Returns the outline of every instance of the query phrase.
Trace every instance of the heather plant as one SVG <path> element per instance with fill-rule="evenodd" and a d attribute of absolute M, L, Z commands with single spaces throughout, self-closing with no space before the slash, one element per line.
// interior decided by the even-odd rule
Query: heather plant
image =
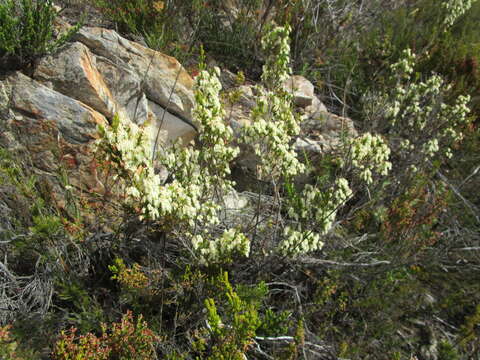
<path fill-rule="evenodd" d="M 132 312 L 127 312 L 122 318 L 120 322 L 112 324 L 108 337 L 108 343 L 110 344 L 112 351 L 112 358 L 122 360 L 149 360 L 155 358 L 155 345 L 159 338 L 149 329 L 148 325 L 143 319 L 141 315 L 134 321 Z M 103 329 L 104 335 L 106 332 L 106 328 L 104 325 Z"/>
<path fill-rule="evenodd" d="M 205 307 L 207 311 L 207 329 L 210 334 L 211 350 L 207 352 L 206 339 L 199 339 L 197 342 L 197 348 L 204 353 L 203 358 L 214 360 L 227 358 L 237 360 L 241 360 L 245 358 L 245 354 L 252 345 L 257 330 L 261 324 L 261 322 L 258 312 L 258 303 L 243 300 L 233 288 L 228 279 L 228 274 L 224 273 L 220 278 L 221 284 L 225 292 L 226 304 L 226 316 L 222 319 L 218 312 L 217 306 L 214 299 L 210 298 L 205 301 Z"/>
<path fill-rule="evenodd" d="M 234 229 L 224 230 L 222 235 L 213 239 L 206 238 L 199 235 L 194 236 L 192 239 L 193 248 L 198 255 L 200 265 L 224 264 L 230 263 L 234 260 L 234 255 L 239 254 L 248 257 L 250 253 L 250 240 L 242 233 Z"/>
<path fill-rule="evenodd" d="M 287 197 L 288 217 L 293 221 L 291 226 L 286 226 L 284 232 L 285 238 L 280 244 L 280 252 L 290 255 L 300 255 L 319 250 L 324 246 L 321 237 L 327 234 L 333 226 L 336 216 L 337 211 L 347 202 L 352 195 L 352 191 L 350 188 L 347 180 L 343 178 L 337 178 L 329 191 L 322 189 L 318 186 L 306 185 L 302 192 L 298 195 L 294 193 Z"/>
<path fill-rule="evenodd" d="M 408 48 L 401 59 L 391 67 L 393 74 L 391 80 L 395 85 L 394 90 L 384 95 L 386 100 L 386 115 L 391 127 L 389 133 L 391 140 L 396 143 L 395 150 L 400 160 L 414 171 L 424 168 L 436 158 L 441 157 L 451 157 L 453 148 L 463 137 L 462 129 L 468 125 L 469 121 L 468 115 L 470 111 L 467 105 L 471 97 L 460 95 L 452 105 L 444 103 L 444 99 L 449 87 L 440 76 L 434 74 L 424 81 L 415 81 L 414 67 L 415 55 Z"/>
<path fill-rule="evenodd" d="M 58 14 L 55 8 L 52 0 L 23 0 L 19 1 L 11 0 L 2 0 L 0 3 L 0 62 L 1 68 L 15 70 L 30 64 L 42 56 L 54 51 L 64 44 L 77 32 L 81 25 L 81 22 L 74 26 L 59 36 L 54 36 L 54 21 Z"/>
<path fill-rule="evenodd" d="M 256 106 L 252 112 L 252 123 L 242 127 L 242 141 L 253 147 L 255 154 L 258 158 L 259 164 L 257 168 L 258 177 L 265 180 L 277 182 L 283 177 L 293 177 L 303 172 L 306 168 L 298 159 L 292 145 L 292 140 L 300 131 L 299 122 L 292 110 L 292 96 L 281 89 L 282 84 L 292 72 L 289 66 L 289 56 L 290 50 L 288 37 L 291 29 L 287 26 L 274 28 L 266 34 L 262 41 L 262 45 L 269 55 L 263 69 L 262 79 L 264 87 L 257 87 L 258 94 Z M 270 161 L 275 158 L 275 162 Z"/>
<path fill-rule="evenodd" d="M 160 176 L 156 174 L 150 156 L 152 139 L 148 137 L 151 133 L 116 116 L 110 128 L 100 128 L 103 137 L 98 143 L 119 174 L 127 183 L 126 192 L 133 207 L 140 205 L 140 217 L 158 222 L 167 229 L 174 224 L 184 223 L 187 227 L 186 236 L 190 238 L 203 263 L 209 258 L 213 261 L 217 261 L 220 255 L 236 251 L 241 254 L 248 255 L 249 251 L 248 239 L 237 230 L 226 231 L 216 240 L 204 240 L 211 237 L 209 228 L 219 223 L 220 200 L 233 189 L 233 183 L 226 179 L 230 172 L 229 164 L 238 153 L 238 149 L 230 145 L 233 138 L 233 133 L 230 127 L 224 123 L 224 111 L 219 100 L 220 83 L 218 79 L 218 69 L 211 73 L 202 68 L 196 79 L 193 115 L 200 131 L 198 141 L 200 147 L 184 147 L 174 144 L 160 153 L 157 160 L 173 177 L 173 182 L 162 184 Z M 284 93 L 278 97 L 280 81 L 285 79 L 288 74 L 288 30 L 277 28 L 264 41 L 265 47 L 271 49 L 275 48 L 280 55 L 278 62 L 272 61 L 265 66 L 265 81 L 271 90 L 265 90 L 264 94 L 268 102 L 259 100 L 258 111 L 259 117 L 262 112 L 267 119 L 259 119 L 254 123 L 266 125 L 262 135 L 253 127 L 245 132 L 251 134 L 250 140 L 256 139 L 257 156 L 265 156 L 260 150 L 261 144 L 259 137 L 264 137 L 269 142 L 262 148 L 270 154 L 276 153 L 284 158 L 279 169 L 269 169 L 270 163 L 263 163 L 262 174 L 276 172 L 278 178 L 282 173 L 292 175 L 304 167 L 296 158 L 294 151 L 288 144 L 291 136 L 298 132 L 298 125 L 291 109 L 291 99 Z M 274 124 L 274 119 L 278 121 L 279 126 Z M 277 73 L 278 79 L 273 75 Z"/>
<path fill-rule="evenodd" d="M 105 325 L 102 326 L 102 336 L 97 336 L 91 332 L 85 335 L 76 336 L 77 329 L 73 328 L 68 331 L 62 331 L 56 343 L 52 353 L 53 358 L 57 360 L 75 360 L 79 359 L 92 360 L 150 360 L 155 358 L 155 344 L 158 340 L 157 336 L 149 329 L 147 324 L 143 319 L 141 315 L 135 321 L 131 312 L 129 310 L 122 318 L 120 322 L 112 324 L 110 328 Z"/>
<path fill-rule="evenodd" d="M 225 112 L 220 101 L 220 96 L 221 84 L 218 78 L 220 74 L 219 68 L 215 68 L 214 72 L 210 73 L 201 67 L 201 71 L 196 78 L 195 93 L 195 105 L 193 111 L 193 115 L 199 125 L 199 136 L 198 141 L 204 149 L 201 154 L 201 162 L 207 166 L 209 173 L 216 176 L 220 181 L 216 186 L 221 187 L 224 192 L 228 192 L 234 184 L 226 179 L 230 172 L 229 164 L 239 153 L 238 147 L 231 146 L 233 138 L 233 132 L 230 126 L 225 124 Z"/>
<path fill-rule="evenodd" d="M 104 151 L 106 159 L 117 172 L 120 180 L 123 178 L 129 180 L 131 183 L 126 185 L 126 193 L 130 197 L 140 201 L 142 216 L 153 219 L 157 218 L 163 209 L 168 209 L 170 202 L 168 198 L 163 202 L 161 196 L 168 197 L 168 194 L 163 193 L 159 194 L 161 181 L 159 176 L 156 176 L 150 158 L 152 140 L 148 135 L 152 132 L 144 131 L 137 125 L 133 123 L 124 121 L 120 116 L 114 116 L 111 128 L 98 127 L 103 137 L 98 143 L 98 149 Z M 159 209 L 161 203 L 163 207 Z"/>
<path fill-rule="evenodd" d="M 382 176 L 386 176 L 392 168 L 392 163 L 388 160 L 390 156 L 390 148 L 379 135 L 373 135 L 369 133 L 366 133 L 358 137 L 350 140 L 348 142 L 350 154 L 349 155 L 349 159 L 351 166 L 355 172 L 358 172 L 358 177 L 368 185 L 373 183 L 373 174 L 377 174 Z"/>
<path fill-rule="evenodd" d="M 104 136 L 98 143 L 99 149 L 103 150 L 121 177 L 127 180 L 126 192 L 130 199 L 130 203 L 140 205 L 140 217 L 154 221 L 160 219 L 167 228 L 175 221 L 179 223 L 185 223 L 192 227 L 195 225 L 195 220 L 207 223 L 215 223 L 218 206 L 210 199 L 206 201 L 205 197 L 212 192 L 210 185 L 214 180 L 212 176 L 208 177 L 208 168 L 200 165 L 200 151 L 196 149 L 173 146 L 158 158 L 159 163 L 175 174 L 175 181 L 164 185 L 160 176 L 155 172 L 151 156 L 151 147 L 153 143 L 152 132 L 144 129 L 117 116 L 110 128 L 99 128 Z M 220 147 L 210 148 L 210 151 L 218 151 Z"/>
<path fill-rule="evenodd" d="M 450 0 L 442 2 L 442 6 L 446 13 L 444 20 L 444 24 L 447 26 L 452 26 L 458 18 L 467 12 L 472 6 L 472 4 L 477 0 Z"/>
<path fill-rule="evenodd" d="M 238 153 L 238 149 L 230 145 L 233 134 L 231 128 L 223 123 L 224 110 L 219 100 L 220 83 L 216 75 L 218 70 L 212 73 L 202 70 L 196 79 L 195 92 L 195 104 L 193 114 L 201 132 L 198 139 L 200 148 L 182 146 L 178 143 L 166 148 L 158 155 L 157 162 L 175 177 L 171 183 L 163 184 L 159 175 L 155 173 L 151 157 L 151 145 L 154 140 L 148 136 L 151 132 L 116 117 L 110 129 L 100 128 L 104 136 L 97 145 L 107 154 L 107 159 L 111 160 L 117 171 L 128 182 L 126 191 L 132 204 L 141 205 L 139 216 L 152 221 L 156 221 L 168 231 L 174 225 L 186 225 L 185 235 L 193 242 L 195 249 L 199 251 L 201 257 L 205 259 L 207 249 L 220 249 L 206 245 L 202 237 L 209 236 L 209 228 L 219 223 L 220 200 L 233 189 L 233 183 L 226 179 L 230 172 L 229 164 Z M 243 235 L 240 242 L 229 242 L 241 247 L 239 253 L 248 254 L 248 245 Z M 212 259 L 219 256 L 213 254 Z M 227 241 L 226 237 L 219 238 Z"/>
<path fill-rule="evenodd" d="M 110 355 L 111 351 L 107 344 L 103 343 L 101 338 L 98 337 L 91 333 L 77 337 L 76 335 L 77 329 L 73 328 L 66 332 L 61 332 L 60 337 L 55 346 L 53 353 L 53 359 L 72 360 L 78 359 L 93 360 L 108 360 Z"/>
<path fill-rule="evenodd" d="M 99 147 L 104 150 L 122 178 L 128 183 L 126 191 L 132 208 L 140 206 L 138 213 L 142 218 L 155 222 L 167 231 L 173 229 L 191 244 L 193 252 L 201 265 L 231 263 L 234 254 L 248 256 L 250 252 L 250 237 L 242 232 L 242 228 L 231 229 L 219 223 L 222 198 L 234 190 L 234 183 L 228 179 L 230 172 L 230 164 L 238 154 L 238 148 L 231 145 L 233 138 L 233 131 L 224 121 L 225 114 L 219 99 L 220 86 L 218 69 L 208 73 L 201 65 L 195 84 L 195 104 L 192 114 L 199 128 L 198 146 L 182 146 L 175 144 L 165 147 L 158 155 L 156 161 L 168 171 L 173 180 L 165 184 L 155 172 L 150 156 L 151 132 L 116 117 L 110 129 L 100 129 L 105 136 L 99 142 Z M 258 161 L 256 176 L 260 179 L 271 183 L 275 192 L 276 206 L 280 207 L 279 183 L 305 172 L 305 165 L 300 162 L 293 147 L 293 138 L 299 134 L 299 120 L 292 111 L 292 96 L 282 89 L 282 85 L 291 72 L 289 65 L 289 27 L 273 27 L 266 34 L 262 42 L 265 51 L 270 54 L 265 64 L 262 77 L 264 86 L 257 86 L 257 102 L 252 114 L 252 122 L 241 129 L 241 141 L 253 149 Z M 340 178 L 332 183 L 330 192 L 324 194 L 316 187 L 307 185 L 301 197 L 307 199 L 298 203 L 296 208 L 302 215 L 289 211 L 291 224 L 281 229 L 280 252 L 286 254 L 299 254 L 320 249 L 322 245 L 320 237 L 326 235 L 333 226 L 337 210 L 348 200 L 352 193 L 346 179 Z M 367 172 L 372 170 L 367 167 L 369 159 L 376 171 L 385 174 L 389 168 L 387 147 L 377 138 L 368 137 L 363 149 L 357 151 L 353 163 Z"/>
<path fill-rule="evenodd" d="M 132 267 L 127 267 L 122 259 L 118 258 L 114 260 L 114 264 L 108 266 L 109 270 L 113 273 L 112 280 L 118 281 L 122 287 L 123 287 L 128 291 L 140 291 L 147 288 L 148 284 L 148 280 L 147 276 L 143 273 L 138 263 L 133 264 Z"/>
<path fill-rule="evenodd" d="M 0 328 L 0 355 L 2 359 L 11 360 L 22 360 L 22 358 L 17 355 L 17 343 L 12 337 L 10 331 L 11 326 L 4 326 Z"/>

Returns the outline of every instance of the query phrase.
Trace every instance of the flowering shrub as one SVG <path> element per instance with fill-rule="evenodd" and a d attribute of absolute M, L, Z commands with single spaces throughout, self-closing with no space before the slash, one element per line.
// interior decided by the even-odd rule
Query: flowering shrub
<path fill-rule="evenodd" d="M 174 178 L 173 182 L 164 185 L 159 175 L 155 174 L 155 170 L 151 159 L 152 132 L 138 126 L 117 116 L 114 120 L 111 128 L 101 128 L 102 137 L 98 144 L 105 151 L 107 160 L 112 161 L 120 175 L 129 182 L 126 192 L 130 197 L 132 205 L 140 206 L 141 216 L 151 220 L 161 220 L 170 219 L 170 222 L 186 223 L 193 227 L 196 221 L 206 224 L 219 222 L 215 215 L 218 207 L 212 199 L 214 193 L 230 190 L 232 184 L 224 179 L 230 172 L 228 164 L 238 154 L 238 149 L 229 147 L 232 136 L 232 130 L 222 122 L 223 110 L 219 102 L 220 84 L 215 74 L 210 74 L 204 70 L 197 77 L 195 92 L 196 103 L 192 113 L 199 124 L 201 132 L 198 142 L 202 144 L 202 151 L 191 147 L 187 148 L 175 145 L 158 155 L 158 163 L 164 166 Z"/>
<path fill-rule="evenodd" d="M 262 81 L 266 87 L 257 87 L 258 96 L 256 106 L 252 112 L 252 123 L 244 126 L 242 140 L 253 147 L 254 151 L 258 158 L 259 164 L 257 168 L 258 175 L 260 179 L 276 180 L 281 177 L 291 177 L 303 172 L 305 167 L 298 159 L 291 142 L 292 137 L 299 134 L 300 129 L 298 120 L 292 112 L 292 96 L 281 89 L 281 85 L 288 77 L 291 72 L 289 65 L 289 56 L 290 50 L 288 38 L 291 29 L 287 26 L 275 28 L 264 37 L 262 44 L 265 50 L 269 51 L 269 56 L 263 69 Z"/>
<path fill-rule="evenodd" d="M 274 27 L 268 30 L 263 37 L 261 42 L 263 49 L 268 56 L 263 67 L 262 80 L 267 89 L 278 89 L 289 77 L 291 73 L 290 62 L 290 48 L 289 37 L 291 30 L 290 26 L 287 25 L 282 27 Z"/>
<path fill-rule="evenodd" d="M 224 122 L 225 113 L 219 99 L 221 85 L 218 79 L 219 69 L 208 73 L 201 64 L 194 88 L 196 101 L 193 110 L 193 117 L 199 128 L 198 146 L 183 147 L 175 144 L 158 154 L 157 162 L 166 168 L 172 179 L 168 184 L 162 184 L 160 177 L 156 175 L 150 157 L 150 132 L 133 124 L 125 122 L 117 117 L 110 129 L 101 129 L 105 137 L 98 143 L 107 153 L 107 159 L 117 166 L 119 172 L 128 183 L 126 192 L 129 196 L 132 207 L 139 206 L 141 217 L 156 221 L 168 229 L 174 226 L 179 229 L 181 224 L 185 225 L 182 235 L 190 240 L 200 263 L 206 265 L 231 262 L 235 254 L 248 256 L 250 251 L 250 240 L 238 229 L 227 229 L 218 238 L 211 238 L 220 222 L 219 213 L 223 197 L 233 190 L 234 183 L 226 178 L 230 175 L 230 162 L 238 155 L 239 149 L 230 145 L 233 139 L 232 129 Z M 257 88 L 257 103 L 252 115 L 252 124 L 244 126 L 241 140 L 253 147 L 258 159 L 258 178 L 276 182 L 283 178 L 290 178 L 304 171 L 305 167 L 298 159 L 292 145 L 292 138 L 300 132 L 298 120 L 292 112 L 292 96 L 282 89 L 282 84 L 290 75 L 288 35 L 291 29 L 276 27 L 264 36 L 262 43 L 265 50 L 272 52 L 266 62 L 262 78 L 264 85 Z M 333 185 L 333 192 L 323 192 L 317 187 L 307 185 L 294 207 L 289 212 L 289 216 L 294 223 L 282 230 L 284 239 L 279 248 L 282 253 L 299 254 L 320 249 L 323 244 L 320 238 L 330 230 L 335 220 L 336 212 L 352 194 L 346 179 L 338 178 Z M 389 150 L 380 138 L 367 134 L 352 144 L 353 151 L 352 164 L 363 171 L 365 181 L 371 181 L 371 172 L 376 171 L 385 174 L 391 165 L 387 161 Z"/>
<path fill-rule="evenodd" d="M 112 358 L 122 360 L 149 360 L 155 358 L 155 344 L 160 339 L 149 329 L 147 324 L 140 315 L 135 323 L 132 313 L 129 310 L 122 318 L 120 323 L 113 323 L 108 336 L 107 337 L 107 341 L 112 350 Z M 103 329 L 104 335 L 106 332 L 106 328 L 104 325 Z"/>
<path fill-rule="evenodd" d="M 329 192 L 323 191 L 317 187 L 307 184 L 299 197 L 294 197 L 288 205 L 289 207 L 288 216 L 298 224 L 296 230 L 289 226 L 285 227 L 284 234 L 285 238 L 280 244 L 280 251 L 285 254 L 297 255 L 319 250 L 323 247 L 323 243 L 319 237 L 328 233 L 332 227 L 335 220 L 338 209 L 344 205 L 353 194 L 346 179 L 342 178 L 338 178 L 333 186 L 333 190 Z"/>
<path fill-rule="evenodd" d="M 370 133 L 366 133 L 350 141 L 350 152 L 351 164 L 355 170 L 358 170 L 360 179 L 366 183 L 367 185 L 373 183 L 373 172 L 383 176 L 387 175 L 392 167 L 391 161 L 388 161 L 390 154 L 390 148 L 379 135 L 371 135 Z"/>
<path fill-rule="evenodd" d="M 448 27 L 453 25 L 457 19 L 468 11 L 476 0 L 447 0 L 442 2 L 442 6 L 446 13 L 444 20 L 444 24 Z"/>
<path fill-rule="evenodd" d="M 111 349 L 103 340 L 103 336 L 99 338 L 91 333 L 77 337 L 76 335 L 77 329 L 72 327 L 68 332 L 62 331 L 53 351 L 53 358 L 57 360 L 75 360 L 79 359 L 90 360 L 106 360 L 110 359 Z"/>
<path fill-rule="evenodd" d="M 194 249 L 199 255 L 199 260 L 201 264 L 206 265 L 210 264 L 227 263 L 231 262 L 235 253 L 248 257 L 250 252 L 250 241 L 245 235 L 234 229 L 225 230 L 220 237 L 213 240 L 206 239 L 200 235 L 197 235 L 193 237 L 192 241 Z"/>
<path fill-rule="evenodd" d="M 416 56 L 407 48 L 400 61 L 391 66 L 393 73 L 392 82 L 396 84 L 393 91 L 385 96 L 387 100 L 386 115 L 392 127 L 391 132 L 392 138 L 397 144 L 396 153 L 414 170 L 430 161 L 436 156 L 442 156 L 451 157 L 453 145 L 463 138 L 462 127 L 466 126 L 469 121 L 467 116 L 469 112 L 467 105 L 470 100 L 469 96 L 459 96 L 453 105 L 449 105 L 443 102 L 445 95 L 449 88 L 440 76 L 434 74 L 424 81 L 415 81 L 414 68 Z"/>
<path fill-rule="evenodd" d="M 157 221 L 166 227 L 183 224 L 187 225 L 187 235 L 194 240 L 195 249 L 202 250 L 200 257 L 205 260 L 211 257 L 207 255 L 208 249 L 223 249 L 221 253 L 225 255 L 225 249 L 233 250 L 232 245 L 238 242 L 231 242 L 225 247 L 214 245 L 206 245 L 201 235 L 209 226 L 218 224 L 219 200 L 233 188 L 233 183 L 225 178 L 230 174 L 229 164 L 238 153 L 238 148 L 228 146 L 234 136 L 231 128 L 223 122 L 224 110 L 219 101 L 220 82 L 217 77 L 219 70 L 210 73 L 203 69 L 196 78 L 195 91 L 195 104 L 192 115 L 199 126 L 200 133 L 198 139 L 200 149 L 193 147 L 184 147 L 174 144 L 158 155 L 157 162 L 171 174 L 173 181 L 167 184 L 162 183 L 160 176 L 156 174 L 151 159 L 151 148 L 152 140 L 150 136 L 151 132 L 117 116 L 110 128 L 100 128 L 103 135 L 97 145 L 106 152 L 107 159 L 113 163 L 119 173 L 127 182 L 126 192 L 132 207 L 139 207 L 140 217 Z M 245 249 L 247 242 L 242 238 L 238 252 L 242 254 L 249 253 Z M 189 232 L 194 229 L 196 224 L 201 224 L 201 230 L 194 235 Z M 212 260 L 217 259 L 219 254 L 211 255 Z"/>
<path fill-rule="evenodd" d="M 161 187 L 161 181 L 160 176 L 156 175 L 151 160 L 151 149 L 152 139 L 149 135 L 152 131 L 146 131 L 131 121 L 127 121 L 118 116 L 115 116 L 111 127 L 107 128 L 100 126 L 99 128 L 102 138 L 98 140 L 97 145 L 105 153 L 105 160 L 110 162 L 117 172 L 120 178 L 127 181 L 127 186 L 126 191 L 132 206 L 140 206 L 141 216 L 147 218 L 154 220 L 170 212 L 172 208 L 172 199 L 174 194 L 166 189 Z"/>
<path fill-rule="evenodd" d="M 133 208 L 139 207 L 140 217 L 159 222 L 165 226 L 187 225 L 186 236 L 191 239 L 195 251 L 199 254 L 200 262 L 206 264 L 210 262 L 228 261 L 233 253 L 249 256 L 249 240 L 237 230 L 228 230 L 220 237 L 214 240 L 208 240 L 208 228 L 219 223 L 218 213 L 223 196 L 233 190 L 234 183 L 226 179 L 230 173 L 229 163 L 237 156 L 239 149 L 230 145 L 233 139 L 232 129 L 224 122 L 224 111 L 219 99 L 221 85 L 218 79 L 219 69 L 209 72 L 202 67 L 196 79 L 193 117 L 199 127 L 198 147 L 182 147 L 175 144 L 159 153 L 157 162 L 166 168 L 174 181 L 163 185 L 160 178 L 155 172 L 150 156 L 152 140 L 150 136 L 151 132 L 116 116 L 111 128 L 101 128 L 103 137 L 97 144 L 107 153 L 107 158 L 116 168 L 127 184 L 126 192 Z M 274 28 L 263 40 L 264 49 L 278 52 L 279 56 L 271 55 L 264 69 L 264 81 L 266 88 L 259 87 L 259 96 L 253 118 L 253 124 L 244 128 L 244 140 L 253 145 L 260 160 L 259 173 L 261 178 L 293 176 L 304 170 L 304 165 L 299 162 L 290 139 L 299 132 L 299 124 L 292 111 L 291 96 L 281 89 L 281 84 L 289 75 L 288 59 L 289 49 L 288 40 L 289 28 Z M 276 163 L 268 160 L 273 157 L 277 158 Z"/>
<path fill-rule="evenodd" d="M 285 238 L 280 245 L 280 252 L 287 255 L 299 255 L 308 253 L 314 251 L 319 250 L 323 247 L 324 243 L 320 240 L 320 236 L 318 233 L 311 231 L 299 231 L 295 230 L 288 226 L 286 226 L 283 234 Z"/>
<path fill-rule="evenodd" d="M 160 154 L 158 159 L 159 163 L 163 165 L 171 175 L 174 180 L 170 183 L 159 186 L 162 192 L 169 195 L 169 206 L 168 211 L 161 214 L 163 219 L 168 218 L 171 225 L 176 224 L 176 225 L 185 224 L 189 229 L 193 229 L 196 223 L 201 223 L 205 226 L 214 225 L 219 222 L 217 214 L 220 208 L 214 196 L 215 190 L 212 186 L 218 183 L 223 184 L 219 179 L 210 175 L 209 170 L 210 168 L 201 162 L 202 152 L 192 147 L 184 148 L 176 145 L 171 148 L 166 150 L 164 154 Z"/>
<path fill-rule="evenodd" d="M 225 123 L 225 112 L 221 103 L 219 94 L 221 89 L 221 84 L 218 78 L 220 75 L 220 70 L 216 67 L 212 73 L 202 70 L 195 79 L 195 104 L 193 110 L 193 115 L 199 125 L 199 135 L 198 142 L 202 144 L 203 150 L 200 155 L 201 155 L 200 161 L 208 167 L 209 174 L 214 177 L 212 181 L 218 180 L 214 185 L 222 187 L 224 191 L 229 191 L 233 184 L 225 179 L 230 173 L 230 162 L 238 155 L 239 151 L 238 147 L 229 146 L 233 139 L 233 132 L 230 126 Z"/>

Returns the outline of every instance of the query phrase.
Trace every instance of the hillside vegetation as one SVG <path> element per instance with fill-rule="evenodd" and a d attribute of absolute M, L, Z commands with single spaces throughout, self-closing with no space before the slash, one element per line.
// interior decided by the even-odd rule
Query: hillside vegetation
<path fill-rule="evenodd" d="M 11 101 L 3 101 L 3 80 L 17 70 L 31 77 L 41 59 L 67 48 L 81 27 L 100 25 L 177 59 L 194 79 L 191 120 L 198 134 L 191 143 L 164 143 L 146 128 L 117 114 L 98 127 L 98 138 L 92 142 L 99 176 L 107 185 L 103 192 L 79 193 L 65 168 L 60 166 L 56 177 L 65 199 L 61 207 L 53 200 L 49 183 L 32 165 L 32 154 L 5 145 L 0 135 L 0 359 L 107 360 L 195 359 L 228 360 L 262 359 L 316 359 L 443 360 L 480 359 L 480 140 L 478 127 L 480 112 L 480 1 L 470 0 L 84 0 L 0 0 L 0 133 L 9 134 Z M 324 151 L 299 150 L 298 138 L 305 135 L 310 120 L 284 85 L 293 73 L 311 80 L 317 96 L 335 118 L 352 120 L 356 128 L 338 130 L 336 145 Z M 251 88 L 249 120 L 237 126 L 231 109 L 246 98 L 239 89 Z M 64 151 L 53 143 L 52 153 Z M 227 89 L 225 75 L 234 84 Z"/>

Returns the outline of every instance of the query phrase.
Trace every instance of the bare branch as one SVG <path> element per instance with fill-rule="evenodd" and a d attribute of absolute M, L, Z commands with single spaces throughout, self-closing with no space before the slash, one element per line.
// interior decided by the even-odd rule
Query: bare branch
<path fill-rule="evenodd" d="M 388 265 L 392 262 L 385 260 L 379 261 L 375 261 L 371 263 L 353 263 L 339 262 L 330 260 L 318 259 L 310 257 L 303 257 L 296 260 L 302 264 L 311 265 L 329 265 L 333 266 L 352 267 L 372 267 L 382 265 Z"/>

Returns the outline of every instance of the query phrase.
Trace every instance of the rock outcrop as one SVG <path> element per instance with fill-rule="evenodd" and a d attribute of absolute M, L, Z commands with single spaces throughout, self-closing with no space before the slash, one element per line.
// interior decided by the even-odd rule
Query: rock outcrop
<path fill-rule="evenodd" d="M 38 174 L 48 181 L 52 196 L 60 207 L 64 206 L 58 177 L 63 170 L 68 172 L 71 185 L 82 191 L 104 193 L 108 191 L 97 171 L 98 165 L 95 160 L 93 142 L 99 137 L 97 125 L 106 125 L 117 113 L 126 120 L 149 126 L 150 130 L 158 133 L 165 144 L 180 137 L 187 142 L 194 138 L 196 131 L 190 120 L 193 103 L 193 80 L 176 59 L 144 47 L 120 36 L 114 31 L 101 28 L 84 28 L 59 52 L 41 59 L 31 77 L 18 72 L 5 75 L 0 82 L 0 143 L 11 150 L 25 154 L 31 161 Z"/>

